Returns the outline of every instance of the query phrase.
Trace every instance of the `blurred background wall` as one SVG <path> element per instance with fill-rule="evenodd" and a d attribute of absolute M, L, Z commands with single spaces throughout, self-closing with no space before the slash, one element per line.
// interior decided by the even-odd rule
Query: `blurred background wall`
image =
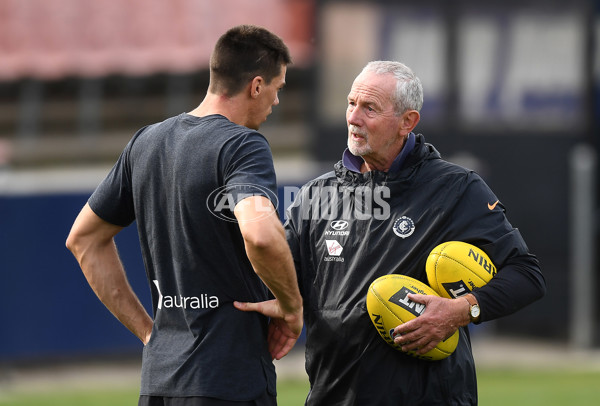
<path fill-rule="evenodd" d="M 111 0 L 83 2 L 76 0 L 0 0 L 0 289 L 0 362 L 101 355 L 114 356 L 138 352 L 141 344 L 105 310 L 88 287 L 74 259 L 64 247 L 66 235 L 79 210 L 138 127 L 193 109 L 202 99 L 208 83 L 208 57 L 217 38 L 234 24 L 250 23 L 265 26 L 280 35 L 289 46 L 294 59 L 280 103 L 261 129 L 272 145 L 280 187 L 298 185 L 331 168 L 346 146 L 345 110 L 347 93 L 355 76 L 370 59 L 396 59 L 412 67 L 424 84 L 425 102 L 417 129 L 449 160 L 477 170 L 505 204 L 512 224 L 520 229 L 532 251 L 538 255 L 548 283 L 548 296 L 523 311 L 480 328 L 481 332 L 569 342 L 580 325 L 573 322 L 582 309 L 574 305 L 583 290 L 598 290 L 597 268 L 593 256 L 584 266 L 592 270 L 583 289 L 574 289 L 573 276 L 578 268 L 572 241 L 586 233 L 572 226 L 575 210 L 571 157 L 575 148 L 585 144 L 594 155 L 599 146 L 599 78 L 600 2 L 591 0 L 553 1 L 452 1 L 220 0 L 216 2 L 193 0 Z M 149 308 L 149 294 L 134 227 L 129 227 L 116 240 L 134 288 Z M 583 301 L 584 326 L 588 331 L 582 345 L 597 345 L 600 338 L 596 297 Z M 596 190 L 584 185 L 591 193 L 592 213 L 587 215 L 589 254 L 598 251 Z"/>

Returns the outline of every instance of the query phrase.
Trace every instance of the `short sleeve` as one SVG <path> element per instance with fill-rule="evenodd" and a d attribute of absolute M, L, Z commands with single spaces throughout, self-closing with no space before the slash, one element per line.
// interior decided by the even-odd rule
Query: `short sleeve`
<path fill-rule="evenodd" d="M 142 128 L 132 139 L 125 148 L 115 164 L 105 179 L 101 182 L 88 200 L 88 204 L 95 214 L 109 223 L 125 227 L 129 225 L 135 220 L 134 203 L 132 192 L 132 185 L 131 166 L 129 160 L 132 146 L 136 138 L 143 130 Z"/>
<path fill-rule="evenodd" d="M 246 197 L 255 196 L 263 196 L 269 199 L 277 209 L 277 186 L 271 151 L 267 140 L 257 132 L 249 132 L 243 136 L 235 139 L 224 150 L 222 158 L 224 178 L 223 177 L 224 186 L 236 205 Z"/>

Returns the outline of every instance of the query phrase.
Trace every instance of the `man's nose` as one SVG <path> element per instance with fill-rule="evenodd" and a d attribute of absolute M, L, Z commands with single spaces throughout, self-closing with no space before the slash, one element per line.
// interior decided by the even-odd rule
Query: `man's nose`
<path fill-rule="evenodd" d="M 347 121 L 348 123 L 353 125 L 360 126 L 362 119 L 360 112 L 360 109 L 356 107 L 352 108 L 354 109 L 349 109 L 347 115 Z"/>

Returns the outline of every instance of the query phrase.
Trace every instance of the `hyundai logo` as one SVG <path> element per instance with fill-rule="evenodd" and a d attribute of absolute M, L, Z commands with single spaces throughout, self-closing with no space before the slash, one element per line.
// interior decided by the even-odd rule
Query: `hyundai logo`
<path fill-rule="evenodd" d="M 348 226 L 350 224 L 346 221 L 342 220 L 336 220 L 338 221 L 334 221 L 330 224 L 331 228 L 337 231 L 345 230 Z"/>

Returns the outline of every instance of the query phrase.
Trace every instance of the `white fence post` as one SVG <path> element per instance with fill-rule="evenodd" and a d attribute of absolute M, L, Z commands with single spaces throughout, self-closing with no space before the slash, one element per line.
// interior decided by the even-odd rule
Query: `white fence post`
<path fill-rule="evenodd" d="M 569 338 L 571 346 L 575 348 L 589 348 L 593 346 L 595 327 L 595 301 L 594 292 L 596 280 L 595 271 L 596 205 L 596 151 L 588 145 L 576 145 L 570 153 L 570 172 L 571 177 L 570 188 L 570 274 L 570 325 Z"/>

